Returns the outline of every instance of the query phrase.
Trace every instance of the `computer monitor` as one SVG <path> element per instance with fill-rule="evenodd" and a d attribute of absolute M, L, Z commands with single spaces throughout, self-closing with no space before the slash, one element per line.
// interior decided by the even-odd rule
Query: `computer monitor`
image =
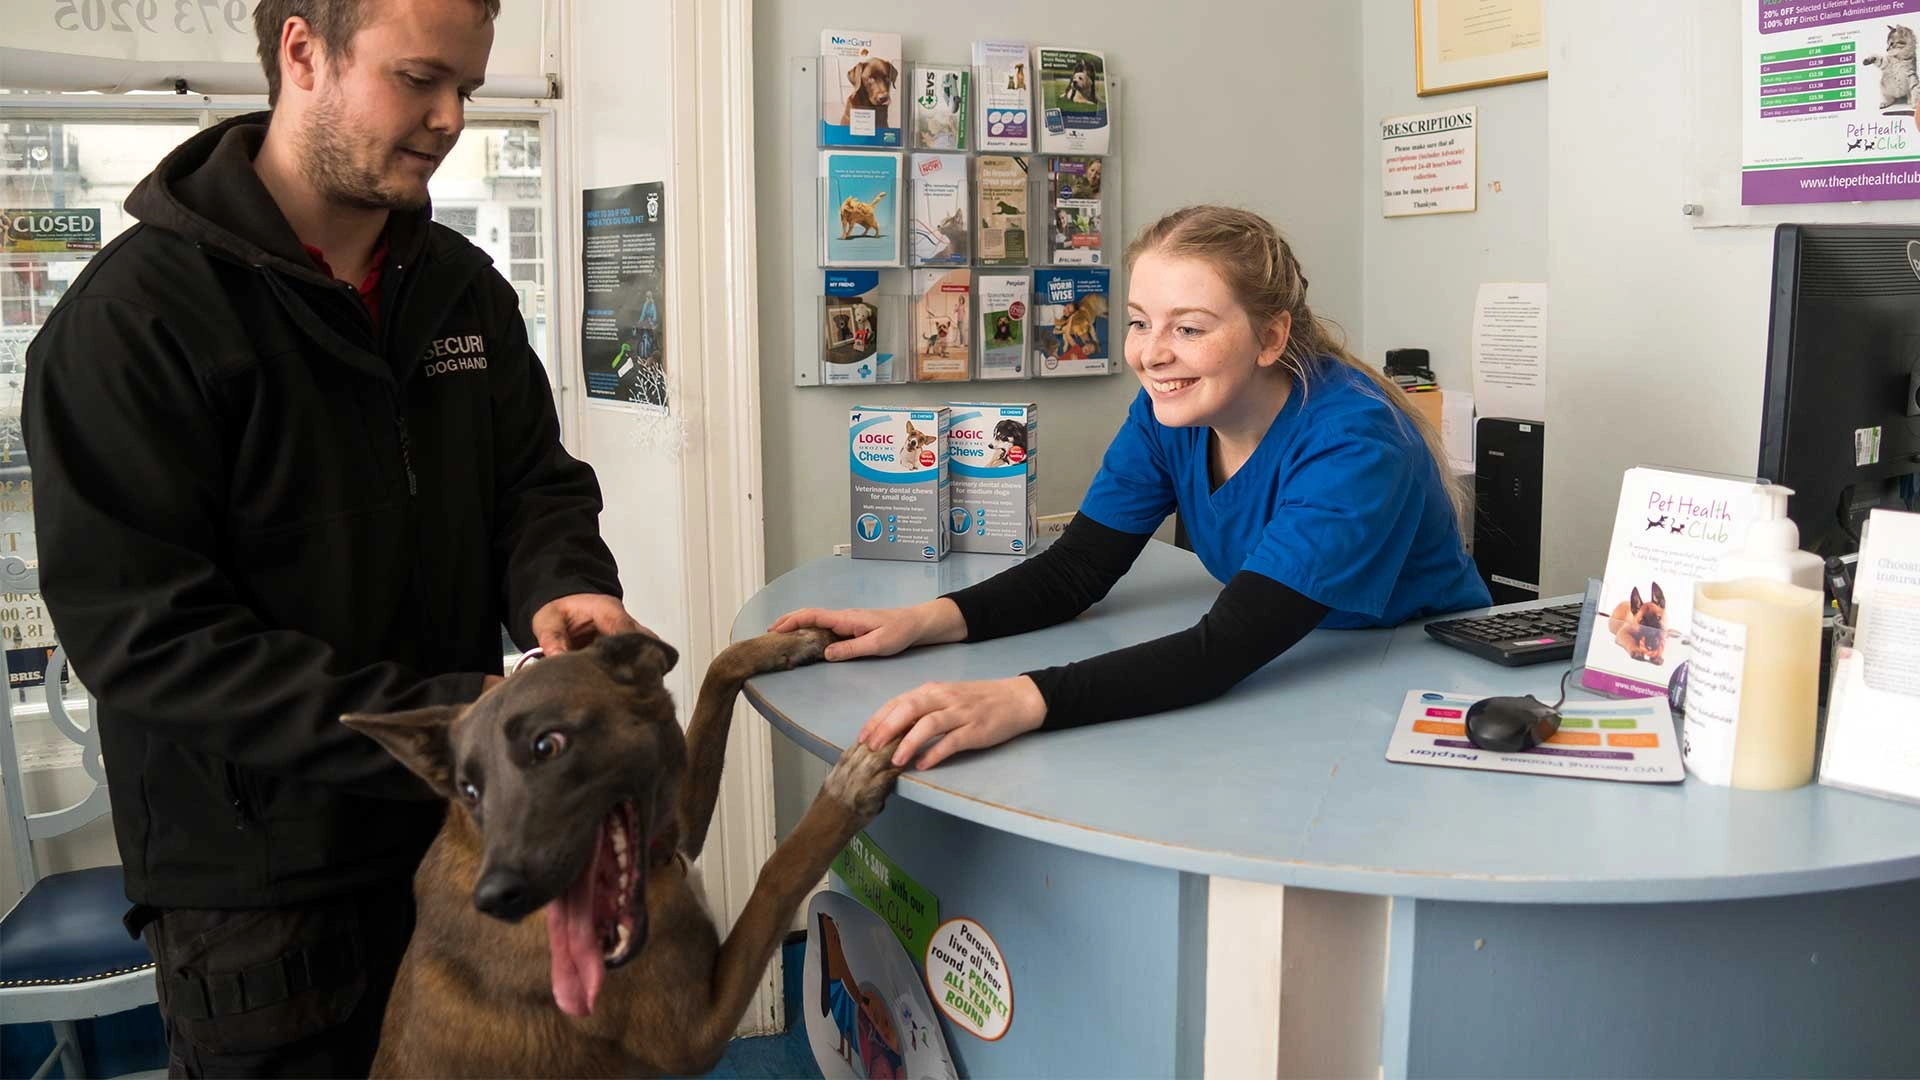
<path fill-rule="evenodd" d="M 1767 368 L 1757 475 L 1793 489 L 1788 512 L 1799 528 L 1803 548 L 1824 556 L 1845 555 L 1858 550 L 1860 528 L 1873 507 L 1913 509 L 1920 486 L 1920 225 L 1783 225 L 1776 228 Z"/>

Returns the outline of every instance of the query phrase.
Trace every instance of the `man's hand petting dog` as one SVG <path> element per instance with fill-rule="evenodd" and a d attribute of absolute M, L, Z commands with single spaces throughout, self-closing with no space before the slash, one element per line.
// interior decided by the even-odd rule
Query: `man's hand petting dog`
<path fill-rule="evenodd" d="M 581 593 L 563 596 L 549 602 L 537 611 L 531 623 L 538 645 L 546 655 L 550 656 L 585 647 L 600 637 L 639 631 L 658 639 L 657 634 L 635 621 L 616 597 L 600 594 Z"/>
<path fill-rule="evenodd" d="M 1046 702 L 1033 680 L 1023 675 L 1005 679 L 947 683 L 929 683 L 889 700 L 868 720 L 855 739 L 876 752 L 899 740 L 891 758 L 893 766 L 928 770 L 959 751 L 986 749 L 1038 728 L 1046 715 Z"/>
<path fill-rule="evenodd" d="M 824 658 L 833 662 L 872 656 L 890 656 L 917 645 L 957 642 L 966 639 L 966 623 L 957 605 L 943 598 L 908 607 L 883 609 L 800 609 L 782 616 L 770 628 L 769 632 L 782 633 L 809 627 L 823 627 L 842 639 L 827 647 Z"/>
<path fill-rule="evenodd" d="M 549 602 L 537 611 L 532 621 L 532 628 L 542 653 L 550 656 L 585 647 L 600 637 L 636 631 L 657 638 L 657 634 L 640 624 L 628 614 L 619 600 L 608 595 L 583 593 L 564 596 Z M 485 674 L 481 688 L 483 694 L 505 680 L 501 675 Z"/>

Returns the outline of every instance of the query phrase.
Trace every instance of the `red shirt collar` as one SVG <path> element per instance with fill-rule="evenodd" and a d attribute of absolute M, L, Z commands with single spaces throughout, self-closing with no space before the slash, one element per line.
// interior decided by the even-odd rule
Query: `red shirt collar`
<path fill-rule="evenodd" d="M 383 267 L 389 253 L 388 235 L 383 231 L 377 244 L 366 276 L 356 289 L 362 301 L 377 319 L 379 288 Z M 320 248 L 302 243 L 303 248 L 322 273 L 330 277 L 336 276 Z"/>

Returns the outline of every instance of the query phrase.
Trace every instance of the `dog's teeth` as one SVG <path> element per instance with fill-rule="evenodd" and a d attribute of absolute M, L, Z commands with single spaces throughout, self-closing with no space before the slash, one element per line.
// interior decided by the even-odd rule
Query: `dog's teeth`
<path fill-rule="evenodd" d="M 614 951 L 616 955 L 624 953 L 630 940 L 631 934 L 629 929 L 624 923 L 616 924 L 616 941 Z"/>
<path fill-rule="evenodd" d="M 623 830 L 615 830 L 612 834 L 612 844 L 617 854 L 624 854 L 626 847 L 626 838 Z"/>

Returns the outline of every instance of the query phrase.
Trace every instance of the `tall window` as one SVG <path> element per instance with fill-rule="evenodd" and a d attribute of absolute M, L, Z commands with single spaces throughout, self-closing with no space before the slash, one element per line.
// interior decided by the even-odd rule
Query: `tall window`
<path fill-rule="evenodd" d="M 545 272 L 545 231 L 549 217 L 540 128 L 536 121 L 470 120 L 455 149 L 442 164 L 431 184 L 435 219 L 466 236 L 491 256 L 495 266 L 515 287 L 532 346 L 551 371 Z"/>
<path fill-rule="evenodd" d="M 194 132 L 194 123 L 121 123 L 0 120 L 0 216 L 5 218 L 4 246 L 0 251 L 0 555 L 13 555 L 37 566 L 30 461 L 21 440 L 20 412 L 27 346 L 92 254 L 135 223 L 122 209 L 125 197 L 165 153 Z M 0 594 L 0 633 L 15 686 L 38 678 L 53 640 L 53 629 L 37 594 Z"/>
<path fill-rule="evenodd" d="M 158 121 L 63 119 L 59 113 L 0 113 L 0 209 L 8 226 L 0 259 L 0 551 L 38 564 L 32 521 L 32 483 L 19 420 L 28 344 L 93 254 L 136 222 L 124 210 L 124 199 L 164 156 L 199 128 L 200 111 L 184 109 Z M 436 219 L 484 248 L 515 288 L 533 349 L 552 371 L 549 346 L 545 231 L 551 215 L 538 120 L 469 117 L 468 127 L 430 185 Z M 0 595 L 0 635 L 12 672 L 24 672 L 43 662 L 53 634 L 38 596 Z M 100 98 L 102 111 L 113 109 L 112 98 Z"/>

